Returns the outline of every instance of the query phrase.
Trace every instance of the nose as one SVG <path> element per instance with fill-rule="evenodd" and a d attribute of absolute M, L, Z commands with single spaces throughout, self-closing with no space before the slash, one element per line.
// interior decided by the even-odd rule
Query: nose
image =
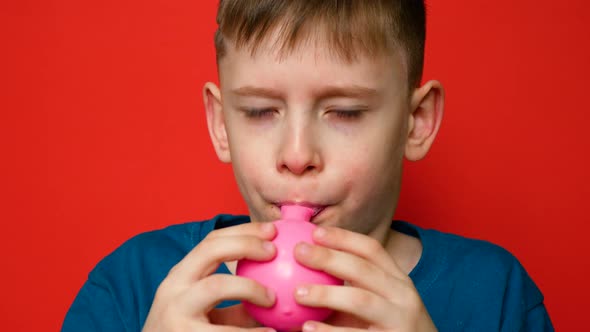
<path fill-rule="evenodd" d="M 277 168 L 280 173 L 286 172 L 300 176 L 306 174 L 316 173 L 322 169 L 322 162 L 319 147 L 319 143 L 317 140 L 312 127 L 310 123 L 301 123 L 299 124 L 293 123 L 286 126 L 282 134 L 280 145 L 280 149 L 277 160 Z"/>

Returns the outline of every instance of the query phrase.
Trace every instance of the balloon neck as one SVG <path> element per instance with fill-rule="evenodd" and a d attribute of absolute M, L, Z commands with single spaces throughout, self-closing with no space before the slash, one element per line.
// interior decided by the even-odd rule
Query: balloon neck
<path fill-rule="evenodd" d="M 281 208 L 281 215 L 283 220 L 295 220 L 310 221 L 312 216 L 313 216 L 314 210 L 308 207 L 296 205 L 283 205 Z"/>

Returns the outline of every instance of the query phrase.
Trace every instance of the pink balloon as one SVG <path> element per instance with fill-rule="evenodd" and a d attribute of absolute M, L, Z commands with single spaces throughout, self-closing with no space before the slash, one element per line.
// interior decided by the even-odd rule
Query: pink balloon
<path fill-rule="evenodd" d="M 294 293 L 297 286 L 303 284 L 343 285 L 343 281 L 323 272 L 307 268 L 297 262 L 294 257 L 294 248 L 297 243 L 304 242 L 313 243 L 312 233 L 316 226 L 309 221 L 313 213 L 313 209 L 307 207 L 294 205 L 286 205 L 281 207 L 282 219 L 274 222 L 278 233 L 273 241 L 277 249 L 277 255 L 273 260 L 265 262 L 259 262 L 248 260 L 239 260 L 237 268 L 237 275 L 247 277 L 257 281 L 275 292 L 276 296 L 275 306 L 268 308 L 260 307 L 248 302 L 244 302 L 244 306 L 250 315 L 259 322 L 267 327 L 271 327 L 279 331 L 288 331 L 299 330 L 305 321 L 312 320 L 320 321 L 327 318 L 332 311 L 328 309 L 308 307 L 300 305 L 295 301 Z"/>

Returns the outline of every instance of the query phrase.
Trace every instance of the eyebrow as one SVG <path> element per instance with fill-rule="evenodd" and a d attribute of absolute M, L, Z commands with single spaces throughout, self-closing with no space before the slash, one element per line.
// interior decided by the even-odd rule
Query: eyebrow
<path fill-rule="evenodd" d="M 231 93 L 240 96 L 249 97 L 247 96 L 259 97 L 263 97 L 275 99 L 281 99 L 284 95 L 277 90 L 268 88 L 250 86 L 245 86 L 231 90 Z"/>
<path fill-rule="evenodd" d="M 369 98 L 377 95 L 378 91 L 374 89 L 357 85 L 351 85 L 347 86 L 327 86 L 318 90 L 315 98 L 324 99 L 340 97 L 359 98 Z M 230 91 L 235 95 L 248 97 L 248 96 L 269 98 L 276 99 L 282 99 L 285 95 L 276 89 L 251 86 L 243 86 Z"/>

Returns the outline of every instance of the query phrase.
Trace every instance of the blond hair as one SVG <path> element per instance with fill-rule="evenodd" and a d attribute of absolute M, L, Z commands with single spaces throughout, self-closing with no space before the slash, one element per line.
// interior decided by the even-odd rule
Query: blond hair
<path fill-rule="evenodd" d="M 425 8 L 423 0 L 220 0 L 217 16 L 218 29 L 215 35 L 215 45 L 218 62 L 226 53 L 226 43 L 229 39 L 236 48 L 246 47 L 254 54 L 258 46 L 267 39 L 272 32 L 278 32 L 278 47 L 281 52 L 291 51 L 298 45 L 312 36 L 312 32 L 320 31 L 325 34 L 329 49 L 342 59 L 352 61 L 359 55 L 367 55 L 390 54 L 399 49 L 407 66 L 409 87 L 417 87 L 421 81 L 423 65 L 425 36 Z"/>

